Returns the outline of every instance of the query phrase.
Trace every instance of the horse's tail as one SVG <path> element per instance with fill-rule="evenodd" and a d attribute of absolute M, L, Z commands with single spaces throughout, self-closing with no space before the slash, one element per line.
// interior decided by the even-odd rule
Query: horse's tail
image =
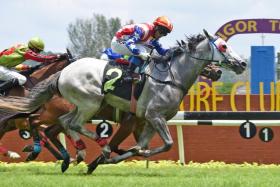
<path fill-rule="evenodd" d="M 27 113 L 31 113 L 35 111 L 39 108 L 46 102 L 50 99 L 51 99 L 54 94 L 58 93 L 58 84 L 57 86 L 59 75 L 60 77 L 60 72 L 57 72 L 45 80 L 39 83 L 32 89 L 27 97 L 12 97 L 14 96 L 7 97 L 1 97 L 0 100 L 0 109 L 2 109 L 16 112 Z"/>

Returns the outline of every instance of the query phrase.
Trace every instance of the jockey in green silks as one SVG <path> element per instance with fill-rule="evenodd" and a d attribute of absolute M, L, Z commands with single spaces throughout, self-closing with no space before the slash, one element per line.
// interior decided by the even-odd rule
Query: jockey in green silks
<path fill-rule="evenodd" d="M 66 57 L 64 54 L 58 55 L 41 55 L 40 52 L 44 50 L 44 42 L 38 37 L 32 37 L 28 43 L 28 45 L 22 44 L 18 44 L 11 47 L 0 52 L 0 81 L 3 83 L 0 83 L 0 93 L 5 92 L 15 86 L 22 85 L 27 81 L 26 77 L 15 71 L 11 70 L 12 67 L 19 71 L 26 70 L 31 67 L 26 65 L 22 64 L 25 60 L 33 60 L 39 62 L 46 63 L 50 63 L 55 61 L 64 59 Z"/>

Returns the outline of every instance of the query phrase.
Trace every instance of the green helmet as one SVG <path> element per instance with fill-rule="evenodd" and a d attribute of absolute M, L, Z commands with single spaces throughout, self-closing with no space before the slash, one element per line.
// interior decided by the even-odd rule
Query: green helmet
<path fill-rule="evenodd" d="M 28 43 L 28 47 L 30 48 L 34 48 L 42 51 L 44 50 L 44 44 L 43 40 L 38 37 L 34 37 L 30 39 Z"/>

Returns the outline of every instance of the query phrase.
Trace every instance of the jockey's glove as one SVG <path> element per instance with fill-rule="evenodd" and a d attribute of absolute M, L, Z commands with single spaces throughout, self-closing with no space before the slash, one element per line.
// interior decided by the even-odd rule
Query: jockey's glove
<path fill-rule="evenodd" d="M 57 57 L 55 61 L 67 60 L 66 59 L 68 58 L 68 54 L 67 53 L 63 53 L 56 56 Z"/>
<path fill-rule="evenodd" d="M 152 56 L 150 54 L 146 52 L 143 52 L 138 55 L 138 56 L 145 61 Z"/>

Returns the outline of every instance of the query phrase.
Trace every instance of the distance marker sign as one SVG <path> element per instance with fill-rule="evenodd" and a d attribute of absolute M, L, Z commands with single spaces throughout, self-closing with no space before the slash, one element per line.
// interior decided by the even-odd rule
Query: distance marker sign
<path fill-rule="evenodd" d="M 249 121 L 247 121 L 243 123 L 240 126 L 239 130 L 241 137 L 242 137 L 246 139 L 250 139 L 254 137 L 256 135 L 257 129 L 255 124 Z"/>

